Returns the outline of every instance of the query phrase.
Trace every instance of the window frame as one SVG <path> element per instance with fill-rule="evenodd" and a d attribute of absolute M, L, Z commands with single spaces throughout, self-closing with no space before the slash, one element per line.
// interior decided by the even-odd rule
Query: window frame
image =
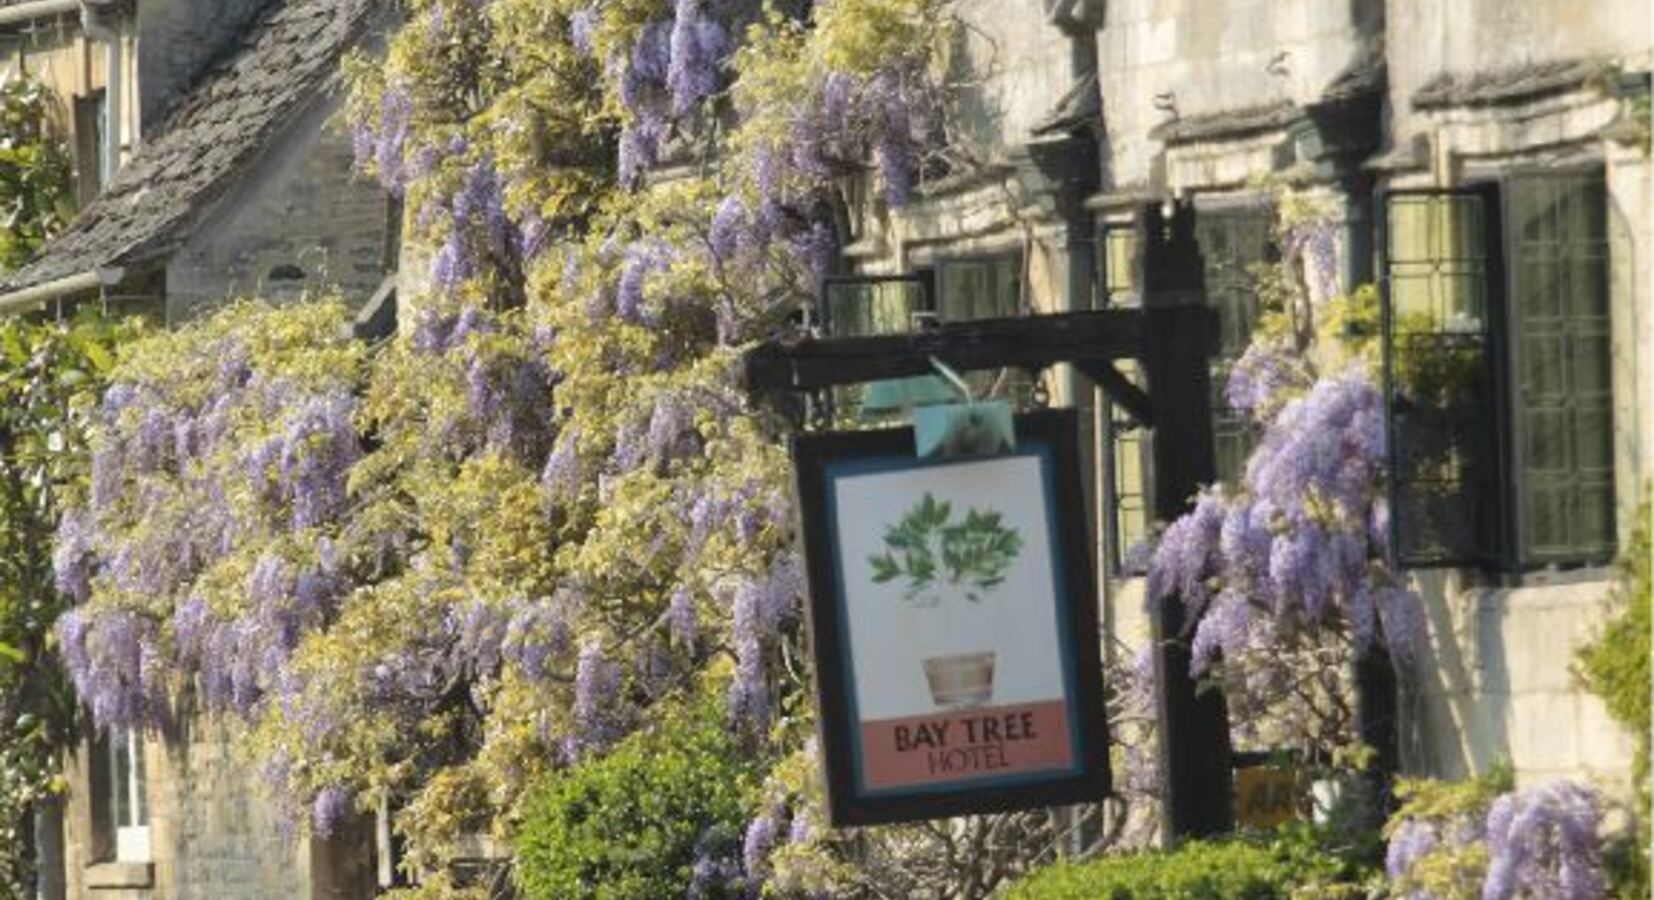
<path fill-rule="evenodd" d="M 105 87 L 99 86 L 73 96 L 70 102 L 70 114 L 74 131 L 73 161 L 76 197 L 77 203 L 83 208 L 97 198 L 109 181 L 104 150 L 108 132 L 108 93 Z"/>
<path fill-rule="evenodd" d="M 1607 374 L 1608 416 L 1606 435 L 1609 458 L 1609 510 L 1613 519 L 1608 546 L 1598 551 L 1577 549 L 1577 538 L 1571 542 L 1576 549 L 1554 553 L 1535 552 L 1528 545 L 1534 518 L 1524 480 L 1528 461 L 1527 433 L 1523 418 L 1521 368 L 1524 358 L 1520 344 L 1518 303 L 1522 286 L 1517 250 L 1520 244 L 1515 223 L 1508 220 L 1519 182 L 1543 179 L 1557 180 L 1596 176 L 1604 192 L 1604 217 L 1610 215 L 1604 162 L 1591 161 L 1550 169 L 1527 166 L 1509 170 L 1490 180 L 1497 185 L 1501 206 L 1501 255 L 1508 262 L 1503 270 L 1505 302 L 1498 321 L 1505 329 L 1499 340 L 1504 388 L 1499 398 L 1505 406 L 1504 431 L 1505 483 L 1500 486 L 1508 492 L 1506 521 L 1500 523 L 1507 543 L 1507 568 L 1518 573 L 1554 568 L 1586 568 L 1610 565 L 1617 556 L 1618 536 L 1617 484 L 1612 361 Z M 1605 354 L 1612 352 L 1612 268 L 1611 243 L 1607 233 L 1609 223 L 1604 221 L 1602 286 L 1607 325 Z"/>
<path fill-rule="evenodd" d="M 1104 571 L 1107 576 L 1117 578 L 1137 577 L 1143 573 L 1128 570 L 1125 560 L 1132 545 L 1126 540 L 1122 523 L 1126 510 L 1122 507 L 1119 456 L 1123 434 L 1134 434 L 1141 482 L 1136 496 L 1140 502 L 1141 525 L 1145 539 L 1152 537 L 1154 526 L 1152 427 L 1132 420 L 1119 409 L 1105 391 L 1099 390 L 1098 416 L 1101 441 L 1099 456 L 1104 544 Z M 1095 309 L 1141 308 L 1143 296 L 1141 278 L 1140 226 L 1135 218 L 1130 221 L 1104 222 L 1098 227 L 1097 286 L 1092 302 Z M 1116 291 L 1110 285 L 1110 240 L 1121 234 L 1130 235 L 1134 245 L 1127 256 L 1131 261 L 1124 290 Z"/>
<path fill-rule="evenodd" d="M 1027 279 L 1027 258 L 1021 245 L 1001 250 L 989 250 L 953 255 L 937 255 L 927 270 L 932 280 L 931 310 L 937 322 L 962 322 L 1006 318 L 1016 318 L 1034 314 Z M 991 266 L 1007 263 L 1014 276 L 1015 294 L 1009 309 L 1000 309 L 987 316 L 970 315 L 961 317 L 949 316 L 948 269 L 969 266 Z M 1015 369 L 1002 369 L 995 371 L 964 372 L 963 377 L 981 400 L 993 396 L 1010 401 L 1014 408 L 1020 408 L 1032 395 L 1038 375 Z"/>
<path fill-rule="evenodd" d="M 1219 314 L 1220 336 L 1209 362 L 1212 390 L 1212 435 L 1219 483 L 1232 484 L 1244 475 L 1245 462 L 1256 447 L 1259 436 L 1256 426 L 1230 406 L 1225 395 L 1230 371 L 1246 350 L 1261 314 L 1254 285 L 1254 300 L 1244 337 L 1231 355 L 1223 348 L 1226 309 L 1214 299 L 1212 245 L 1206 238 L 1210 222 L 1228 220 L 1231 224 L 1244 222 L 1261 226 L 1263 234 L 1263 255 L 1253 264 L 1268 265 L 1278 260 L 1281 252 L 1276 231 L 1277 205 L 1267 196 L 1223 197 L 1204 203 L 1197 200 L 1194 231 L 1202 256 L 1206 302 Z M 1225 442 L 1233 442 L 1239 449 L 1235 470 L 1225 473 Z M 1245 278 L 1250 274 L 1242 271 L 1238 277 Z"/>
<path fill-rule="evenodd" d="M 951 256 L 938 256 L 928 270 L 931 274 L 933 290 L 931 296 L 932 310 L 940 321 L 958 322 L 1021 316 L 1025 314 L 1024 304 L 1026 291 L 1023 250 L 1019 247 L 1000 251 L 987 251 Z M 946 289 L 947 269 L 970 266 L 989 266 L 1008 261 L 1016 274 L 1016 295 L 1011 309 L 1001 315 L 952 318 L 947 316 L 949 300 Z"/>
<path fill-rule="evenodd" d="M 145 756 L 146 742 L 140 729 L 130 728 L 111 732 L 99 746 L 98 764 L 106 767 L 103 785 L 105 792 L 102 816 L 109 838 L 108 844 L 110 860 L 119 863 L 149 863 L 153 858 L 147 764 Z M 127 758 L 124 778 L 121 762 L 123 752 Z M 123 823 L 123 813 L 130 814 L 130 823 Z"/>
<path fill-rule="evenodd" d="M 832 314 L 832 304 L 829 296 L 832 288 L 839 286 L 874 286 L 886 284 L 912 284 L 919 288 L 919 302 L 914 312 L 934 314 L 938 307 L 934 269 L 922 269 L 913 272 L 887 275 L 831 275 L 824 278 L 815 305 L 815 322 L 821 334 L 837 337 L 848 336 L 839 333 Z"/>
<path fill-rule="evenodd" d="M 1518 241 L 1515 224 L 1510 220 L 1510 202 L 1519 181 L 1534 177 L 1607 176 L 1600 160 L 1549 170 L 1521 167 L 1469 179 L 1453 187 L 1382 188 L 1375 191 L 1373 251 L 1381 304 L 1382 393 L 1387 441 L 1386 492 L 1390 510 L 1389 540 L 1395 560 L 1404 568 L 1471 568 L 1490 573 L 1516 575 L 1553 569 L 1590 569 L 1612 562 L 1618 543 L 1616 520 L 1613 545 L 1604 552 L 1537 556 L 1524 545 L 1531 515 L 1522 482 L 1526 455 L 1519 418 L 1521 399 L 1519 336 L 1516 332 Z M 1400 470 L 1393 398 L 1395 315 L 1391 273 L 1390 218 L 1393 197 L 1474 196 L 1482 202 L 1486 292 L 1485 361 L 1494 444 L 1489 455 L 1488 506 L 1492 521 L 1478 537 L 1471 553 L 1401 554 Z M 1612 239 L 1604 244 L 1604 291 L 1612 304 Z M 1613 412 L 1613 374 L 1609 370 L 1609 412 Z M 1613 453 L 1613 425 L 1610 417 L 1608 439 Z M 1610 510 L 1618 504 L 1616 496 L 1610 498 Z"/>

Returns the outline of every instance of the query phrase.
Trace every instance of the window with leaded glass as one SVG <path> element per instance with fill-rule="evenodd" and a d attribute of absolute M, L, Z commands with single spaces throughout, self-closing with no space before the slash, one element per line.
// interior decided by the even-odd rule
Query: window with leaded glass
<path fill-rule="evenodd" d="M 1534 176 L 1510 182 L 1509 221 L 1511 252 L 1510 356 L 1513 367 L 1513 443 L 1517 481 L 1517 542 L 1524 563 L 1611 559 L 1615 540 L 1606 188 L 1601 173 Z"/>
<path fill-rule="evenodd" d="M 1385 203 L 1386 371 L 1392 455 L 1392 503 L 1397 554 L 1406 563 L 1475 563 L 1509 567 L 1600 562 L 1612 558 L 1615 536 L 1608 308 L 1607 206 L 1603 176 L 1596 172 L 1519 177 L 1466 190 L 1393 193 Z"/>
<path fill-rule="evenodd" d="M 1490 284 L 1498 244 L 1496 196 L 1486 192 L 1391 194 L 1385 220 L 1388 303 L 1386 318 L 1393 477 L 1396 501 L 1392 506 L 1400 557 L 1415 562 L 1472 562 L 1494 557 L 1496 468 L 1490 343 L 1492 332 Z"/>
<path fill-rule="evenodd" d="M 1021 312 L 1022 265 L 1020 252 L 944 260 L 937 265 L 938 301 L 937 310 L 943 322 L 1016 316 Z"/>
<path fill-rule="evenodd" d="M 1259 314 L 1258 288 L 1259 268 L 1274 259 L 1272 210 L 1263 204 L 1198 210 L 1195 229 L 1203 260 L 1207 299 L 1219 312 L 1220 328 L 1219 346 L 1213 360 L 1213 429 L 1218 479 L 1230 483 L 1238 482 L 1257 437 L 1248 418 L 1232 409 L 1225 399 L 1228 370 L 1248 346 Z"/>
<path fill-rule="evenodd" d="M 1105 530 L 1110 569 L 1117 574 L 1134 574 L 1126 571 L 1126 558 L 1133 547 L 1148 538 L 1152 519 L 1148 503 L 1148 429 L 1105 398 L 1103 404 L 1103 483 L 1106 487 L 1103 500 L 1107 526 Z M 1103 230 L 1099 301 L 1101 308 L 1133 308 L 1141 305 L 1141 289 L 1138 268 L 1138 236 L 1133 226 L 1114 226 Z M 1116 369 L 1142 387 L 1144 380 L 1135 360 L 1116 360 Z"/>
<path fill-rule="evenodd" d="M 1012 317 L 1022 315 L 1022 258 L 1019 252 L 947 259 L 938 262 L 936 267 L 937 303 L 936 310 L 942 322 L 957 322 L 981 319 Z M 1020 370 L 1006 370 L 1001 372 L 983 371 L 968 373 L 966 378 L 978 396 L 996 395 L 1017 402 L 1026 401 L 1032 392 L 1033 380 Z"/>
<path fill-rule="evenodd" d="M 833 337 L 857 337 L 907 333 L 916 329 L 921 316 L 932 314 L 928 274 L 892 276 L 859 276 L 829 277 L 824 284 L 818 313 L 823 333 Z M 899 412 L 916 404 L 931 401 L 938 395 L 951 397 L 954 392 L 929 375 L 834 388 L 832 403 L 838 410 L 859 411 L 864 418 L 876 419 Z"/>

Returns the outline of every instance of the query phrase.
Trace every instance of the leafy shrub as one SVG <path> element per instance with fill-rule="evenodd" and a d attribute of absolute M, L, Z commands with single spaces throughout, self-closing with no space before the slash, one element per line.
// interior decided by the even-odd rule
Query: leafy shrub
<path fill-rule="evenodd" d="M 1629 897 L 1649 897 L 1650 889 L 1649 831 L 1650 807 L 1648 788 L 1651 717 L 1650 713 L 1651 653 L 1650 635 L 1654 625 L 1650 598 L 1654 590 L 1654 575 L 1651 571 L 1650 504 L 1645 500 L 1638 512 L 1637 524 L 1621 561 L 1621 579 L 1614 596 L 1619 611 L 1596 640 L 1579 652 L 1580 673 L 1588 689 L 1603 698 L 1610 714 L 1630 731 L 1637 743 L 1632 774 L 1640 788 L 1635 847 L 1626 845 L 1612 848 L 1611 867 L 1618 894 Z"/>
<path fill-rule="evenodd" d="M 1326 845 L 1314 830 L 1299 826 L 1286 828 L 1262 841 L 1189 842 L 1170 852 L 1135 853 L 1076 864 L 1062 864 L 1040 871 L 1009 888 L 1005 900 L 1274 900 L 1282 898 L 1362 896 L 1357 885 L 1371 873 L 1361 858 Z"/>
<path fill-rule="evenodd" d="M 59 752 L 75 740 L 77 704 L 51 640 L 52 624 L 68 606 L 69 598 L 57 591 L 52 566 L 52 537 L 60 508 L 84 490 L 87 471 L 87 428 L 120 342 L 132 336 L 136 329 L 100 317 L 94 310 L 84 309 L 70 322 L 39 322 L 16 316 L 0 320 L 0 492 L 0 897 L 34 897 L 33 817 L 37 803 L 62 789 Z M 0 87 L 0 145 L 12 131 L 14 87 Z M 8 208 L 6 189 L 8 151 L 0 146 L 0 208 Z M 0 268 L 18 235 L 0 236 Z"/>
<path fill-rule="evenodd" d="M 516 851 L 516 879 L 526 898 L 613 900 L 648 900 L 683 896 L 697 879 L 696 865 L 721 855 L 738 855 L 746 802 L 757 785 L 753 761 L 727 732 L 718 713 L 705 710 L 632 735 L 608 754 L 544 777 L 527 795 Z"/>
<path fill-rule="evenodd" d="M 72 213 L 69 159 L 66 148 L 57 135 L 49 133 L 50 110 L 54 101 L 47 87 L 26 77 L 0 84 L 0 209 L 7 210 L 7 227 L 0 229 L 0 271 L 14 269 L 26 262 L 48 238 L 66 223 Z"/>
<path fill-rule="evenodd" d="M 1587 687 L 1604 699 L 1611 715 L 1627 727 L 1637 739 L 1636 775 L 1640 784 L 1648 776 L 1651 717 L 1650 712 L 1651 594 L 1654 590 L 1654 577 L 1651 573 L 1650 504 L 1645 501 L 1638 513 L 1638 522 L 1621 562 L 1621 580 L 1614 594 L 1619 612 L 1596 641 L 1580 651 L 1580 670 Z"/>

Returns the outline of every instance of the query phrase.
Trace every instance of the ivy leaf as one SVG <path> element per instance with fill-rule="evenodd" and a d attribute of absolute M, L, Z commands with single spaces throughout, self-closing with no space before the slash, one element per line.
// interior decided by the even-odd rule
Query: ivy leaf
<path fill-rule="evenodd" d="M 84 341 L 80 348 L 82 352 L 100 374 L 109 372 L 114 367 L 114 359 L 112 355 L 103 344 L 95 340 Z"/>

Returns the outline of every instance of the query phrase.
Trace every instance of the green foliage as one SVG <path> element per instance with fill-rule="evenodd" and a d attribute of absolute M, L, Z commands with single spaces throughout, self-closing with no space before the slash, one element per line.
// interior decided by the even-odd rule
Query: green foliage
<path fill-rule="evenodd" d="M 1508 765 L 1498 765 L 1476 778 L 1455 782 L 1420 779 L 1400 779 L 1395 792 L 1400 804 L 1382 831 L 1386 839 L 1396 843 L 1405 829 L 1422 827 L 1478 836 L 1475 840 L 1435 840 L 1429 852 L 1407 864 L 1405 870 L 1394 874 L 1394 886 L 1398 892 L 1417 891 L 1439 900 L 1473 900 L 1480 897 L 1488 864 L 1488 847 L 1479 837 L 1482 823 L 1495 799 L 1515 788 L 1514 773 Z"/>
<path fill-rule="evenodd" d="M 16 268 L 33 255 L 50 235 L 67 222 L 71 213 L 70 168 L 66 150 L 49 129 L 52 98 L 45 87 L 26 78 L 0 84 L 0 222 L 0 271 Z"/>
<path fill-rule="evenodd" d="M 718 711 L 704 706 L 694 714 L 671 716 L 651 729 L 635 733 L 606 756 L 545 777 L 526 796 L 517 842 L 516 879 L 528 900 L 653 900 L 686 895 L 698 856 L 739 851 L 744 813 L 756 785 L 754 764 L 723 725 Z"/>
<path fill-rule="evenodd" d="M 76 704 L 49 636 L 52 624 L 67 603 L 54 586 L 50 551 L 58 509 L 84 489 L 88 422 L 100 389 L 113 365 L 116 344 L 128 334 L 127 327 L 114 325 L 87 312 L 70 323 L 35 322 L 19 317 L 0 319 L 0 527 L 0 896 L 32 896 L 27 887 L 32 876 L 29 833 L 34 802 L 62 788 L 57 776 L 57 752 L 74 737 Z"/>
<path fill-rule="evenodd" d="M 1651 505 L 1646 499 L 1638 510 L 1636 523 L 1620 563 L 1621 578 L 1613 596 L 1619 611 L 1596 640 L 1579 651 L 1579 672 L 1589 690 L 1603 698 L 1611 715 L 1631 732 L 1637 744 L 1632 773 L 1639 788 L 1635 847 L 1621 847 L 1615 867 L 1615 879 L 1625 896 L 1647 897 L 1650 883 L 1650 806 L 1649 787 L 1650 736 L 1651 632 L 1654 628 L 1651 610 L 1654 579 L 1651 575 Z"/>
<path fill-rule="evenodd" d="M 1579 652 L 1580 672 L 1588 688 L 1603 698 L 1611 715 L 1629 729 L 1638 742 L 1636 773 L 1639 783 L 1647 778 L 1649 765 L 1650 709 L 1650 643 L 1651 621 L 1650 595 L 1654 590 L 1654 581 L 1651 577 L 1650 506 L 1646 500 L 1638 511 L 1638 520 L 1621 560 L 1621 579 L 1615 591 L 1613 602 L 1620 610 L 1598 638 Z"/>
<path fill-rule="evenodd" d="M 951 523 L 951 503 L 938 501 L 928 492 L 897 524 L 888 527 L 884 539 L 889 551 L 869 557 L 874 583 L 885 583 L 905 574 L 910 582 L 904 596 L 913 601 L 935 582 L 939 570 L 937 558 L 939 552 L 940 568 L 950 585 L 968 585 L 967 598 L 974 602 L 983 599 L 977 591 L 988 592 L 1003 582 L 1006 572 L 1021 550 L 1024 541 L 1018 531 L 1003 526 L 1001 513 L 969 509 L 963 521 Z"/>
<path fill-rule="evenodd" d="M 1084 863 L 1066 863 L 1045 869 L 1014 885 L 1005 893 L 1005 900 L 1277 900 L 1366 896 L 1360 885 L 1375 874 L 1368 860 L 1344 848 L 1330 846 L 1313 829 L 1292 826 L 1258 840 L 1194 841 L 1167 852 L 1148 852 L 1109 857 Z"/>
<path fill-rule="evenodd" d="M 1392 833 L 1407 818 L 1446 819 L 1464 816 L 1481 816 L 1498 796 L 1511 790 L 1515 787 L 1514 773 L 1508 765 L 1502 764 L 1477 777 L 1463 781 L 1449 782 L 1426 779 L 1400 779 L 1394 791 L 1400 804 L 1386 828 L 1386 835 Z"/>

